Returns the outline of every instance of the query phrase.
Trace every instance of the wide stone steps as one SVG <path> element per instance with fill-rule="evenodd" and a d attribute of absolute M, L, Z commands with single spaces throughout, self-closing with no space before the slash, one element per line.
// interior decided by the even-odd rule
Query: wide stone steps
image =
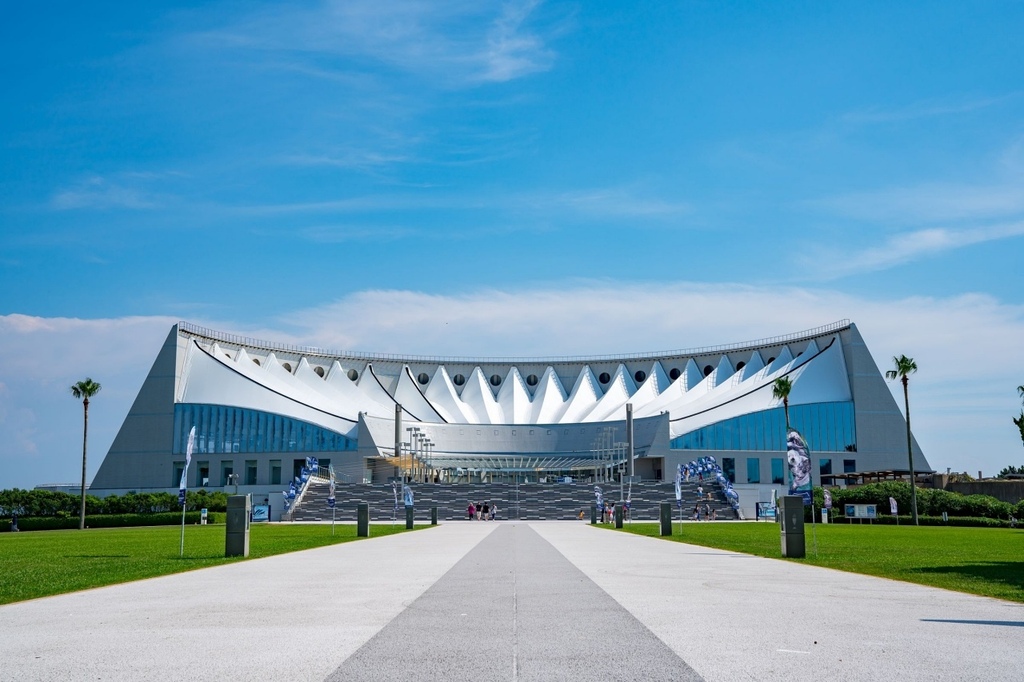
<path fill-rule="evenodd" d="M 514 484 L 508 483 L 462 484 L 412 484 L 414 495 L 414 519 L 418 522 L 429 521 L 432 507 L 437 507 L 439 520 L 466 520 L 469 503 L 498 503 L 497 519 L 540 520 L 562 520 L 577 519 L 581 511 L 589 522 L 591 506 L 595 503 L 594 485 L 581 483 Z M 337 483 L 336 488 L 336 520 L 341 521 L 355 521 L 358 503 L 368 503 L 371 521 L 404 520 L 405 513 L 400 490 L 397 511 L 391 484 L 382 485 Z M 672 503 L 674 519 L 679 517 L 673 483 L 644 482 L 632 484 L 631 515 L 634 520 L 657 520 L 660 514 L 659 505 L 664 502 Z M 738 518 L 718 485 L 711 482 L 691 482 L 683 484 L 683 517 L 690 519 L 698 497 L 697 486 L 702 485 L 704 492 L 700 502 L 702 514 L 706 504 L 722 520 Z M 333 513 L 327 504 L 328 483 L 313 480 L 300 503 L 293 511 L 291 521 L 330 521 Z M 600 484 L 606 501 L 619 502 L 619 485 Z"/>

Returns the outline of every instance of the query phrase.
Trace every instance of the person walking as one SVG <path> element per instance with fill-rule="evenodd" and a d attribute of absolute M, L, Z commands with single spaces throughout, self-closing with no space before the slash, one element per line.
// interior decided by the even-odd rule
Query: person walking
<path fill-rule="evenodd" d="M 495 504 L 491 504 L 490 509 L 490 518 L 491 522 L 496 520 L 497 510 L 497 505 Z"/>
<path fill-rule="evenodd" d="M 490 511 L 489 502 L 484 501 L 482 508 L 482 520 L 489 520 Z"/>
<path fill-rule="evenodd" d="M 467 509 L 468 515 L 468 519 L 472 521 L 475 517 L 476 513 L 476 509 L 474 503 L 470 502 Z"/>

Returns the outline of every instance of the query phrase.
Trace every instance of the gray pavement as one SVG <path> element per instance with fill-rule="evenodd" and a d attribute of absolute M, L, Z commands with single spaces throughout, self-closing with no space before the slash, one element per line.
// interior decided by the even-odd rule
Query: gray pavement
<path fill-rule="evenodd" d="M 0 680 L 314 679 L 587 680 L 1022 680 L 1024 675 L 1019 648 L 1024 639 L 1024 605 L 592 528 L 581 522 L 451 522 L 432 529 L 318 549 L 0 607 Z"/>

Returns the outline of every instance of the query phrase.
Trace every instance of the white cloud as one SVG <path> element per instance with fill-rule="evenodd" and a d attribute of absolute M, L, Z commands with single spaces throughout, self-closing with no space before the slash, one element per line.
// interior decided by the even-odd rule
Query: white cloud
<path fill-rule="evenodd" d="M 145 210 L 157 208 L 159 204 L 158 198 L 149 191 L 98 176 L 91 176 L 76 183 L 72 186 L 58 191 L 52 196 L 50 203 L 51 207 L 58 210 L 93 209 L 99 210 L 110 209 L 124 209 Z"/>
<path fill-rule="evenodd" d="M 870 107 L 846 113 L 840 117 L 840 121 L 859 124 L 864 123 L 868 124 L 897 122 L 974 112 L 1004 102 L 1017 93 L 1002 96 L 953 100 L 940 100 L 920 101 L 901 107 L 894 108 Z"/>
<path fill-rule="evenodd" d="M 852 193 L 806 202 L 805 206 L 823 210 L 847 218 L 890 224 L 908 224 L 949 223 L 959 221 L 999 219 L 1024 214 L 1024 187 L 1016 180 L 989 185 L 977 185 L 950 183 L 934 183 L 864 192 Z"/>
<path fill-rule="evenodd" d="M 1024 236 L 1024 222 L 959 229 L 943 228 L 930 228 L 892 235 L 881 246 L 873 246 L 860 250 L 850 249 L 836 250 L 824 247 L 810 248 L 810 256 L 805 259 L 804 266 L 818 277 L 824 279 L 837 279 L 846 275 L 886 269 L 903 263 L 982 243 Z"/>
<path fill-rule="evenodd" d="M 365 60 L 429 78 L 440 85 L 462 87 L 484 82 L 504 82 L 551 68 L 555 53 L 546 45 L 545 28 L 532 26 L 539 3 L 533 0 L 510 2 L 455 2 L 437 3 L 420 0 L 399 0 L 383 3 L 367 0 L 332 0 L 301 11 L 294 7 L 262 9 L 224 28 L 195 35 L 195 39 L 229 49 L 252 50 L 280 56 L 295 68 L 295 60 L 308 62 L 305 72 L 332 77 L 338 69 L 359 71 L 359 60 Z M 333 57 L 349 58 L 354 62 L 341 67 L 328 61 Z"/>
<path fill-rule="evenodd" d="M 933 467 L 993 473 L 1008 463 L 1019 462 L 1021 444 L 1009 418 L 1020 409 L 1015 387 L 1024 381 L 1024 358 L 1018 350 L 1024 334 L 1024 307 L 1005 304 L 989 296 L 969 294 L 945 298 L 870 299 L 827 290 L 663 282 L 635 283 L 600 280 L 553 283 L 524 289 L 476 290 L 449 295 L 408 291 L 364 291 L 257 326 L 227 321 L 191 320 L 219 330 L 284 343 L 333 349 L 422 355 L 509 356 L 556 356 L 660 351 L 740 342 L 799 331 L 849 317 L 857 324 L 882 371 L 901 353 L 914 357 L 920 368 L 910 384 L 915 432 Z M 175 319 L 163 317 L 87 320 L 11 315 L 0 317 L 0 371 L 6 390 L 0 390 L 0 420 L 6 433 L 16 426 L 18 435 L 0 444 L 0 487 L 35 485 L 42 478 L 73 481 L 80 466 L 81 408 L 70 396 L 67 387 L 88 374 L 104 387 L 90 409 L 90 476 L 97 468 Z"/>

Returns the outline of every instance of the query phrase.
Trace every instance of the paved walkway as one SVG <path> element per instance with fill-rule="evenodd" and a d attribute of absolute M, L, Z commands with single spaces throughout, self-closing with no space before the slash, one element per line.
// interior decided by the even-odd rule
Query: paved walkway
<path fill-rule="evenodd" d="M 329 547 L 0 607 L 0 680 L 294 679 L 299 680 L 628 680 L 1024 680 L 1020 644 L 1024 639 L 1024 605 L 597 529 L 580 522 L 502 523 L 452 522 L 433 529 Z"/>

